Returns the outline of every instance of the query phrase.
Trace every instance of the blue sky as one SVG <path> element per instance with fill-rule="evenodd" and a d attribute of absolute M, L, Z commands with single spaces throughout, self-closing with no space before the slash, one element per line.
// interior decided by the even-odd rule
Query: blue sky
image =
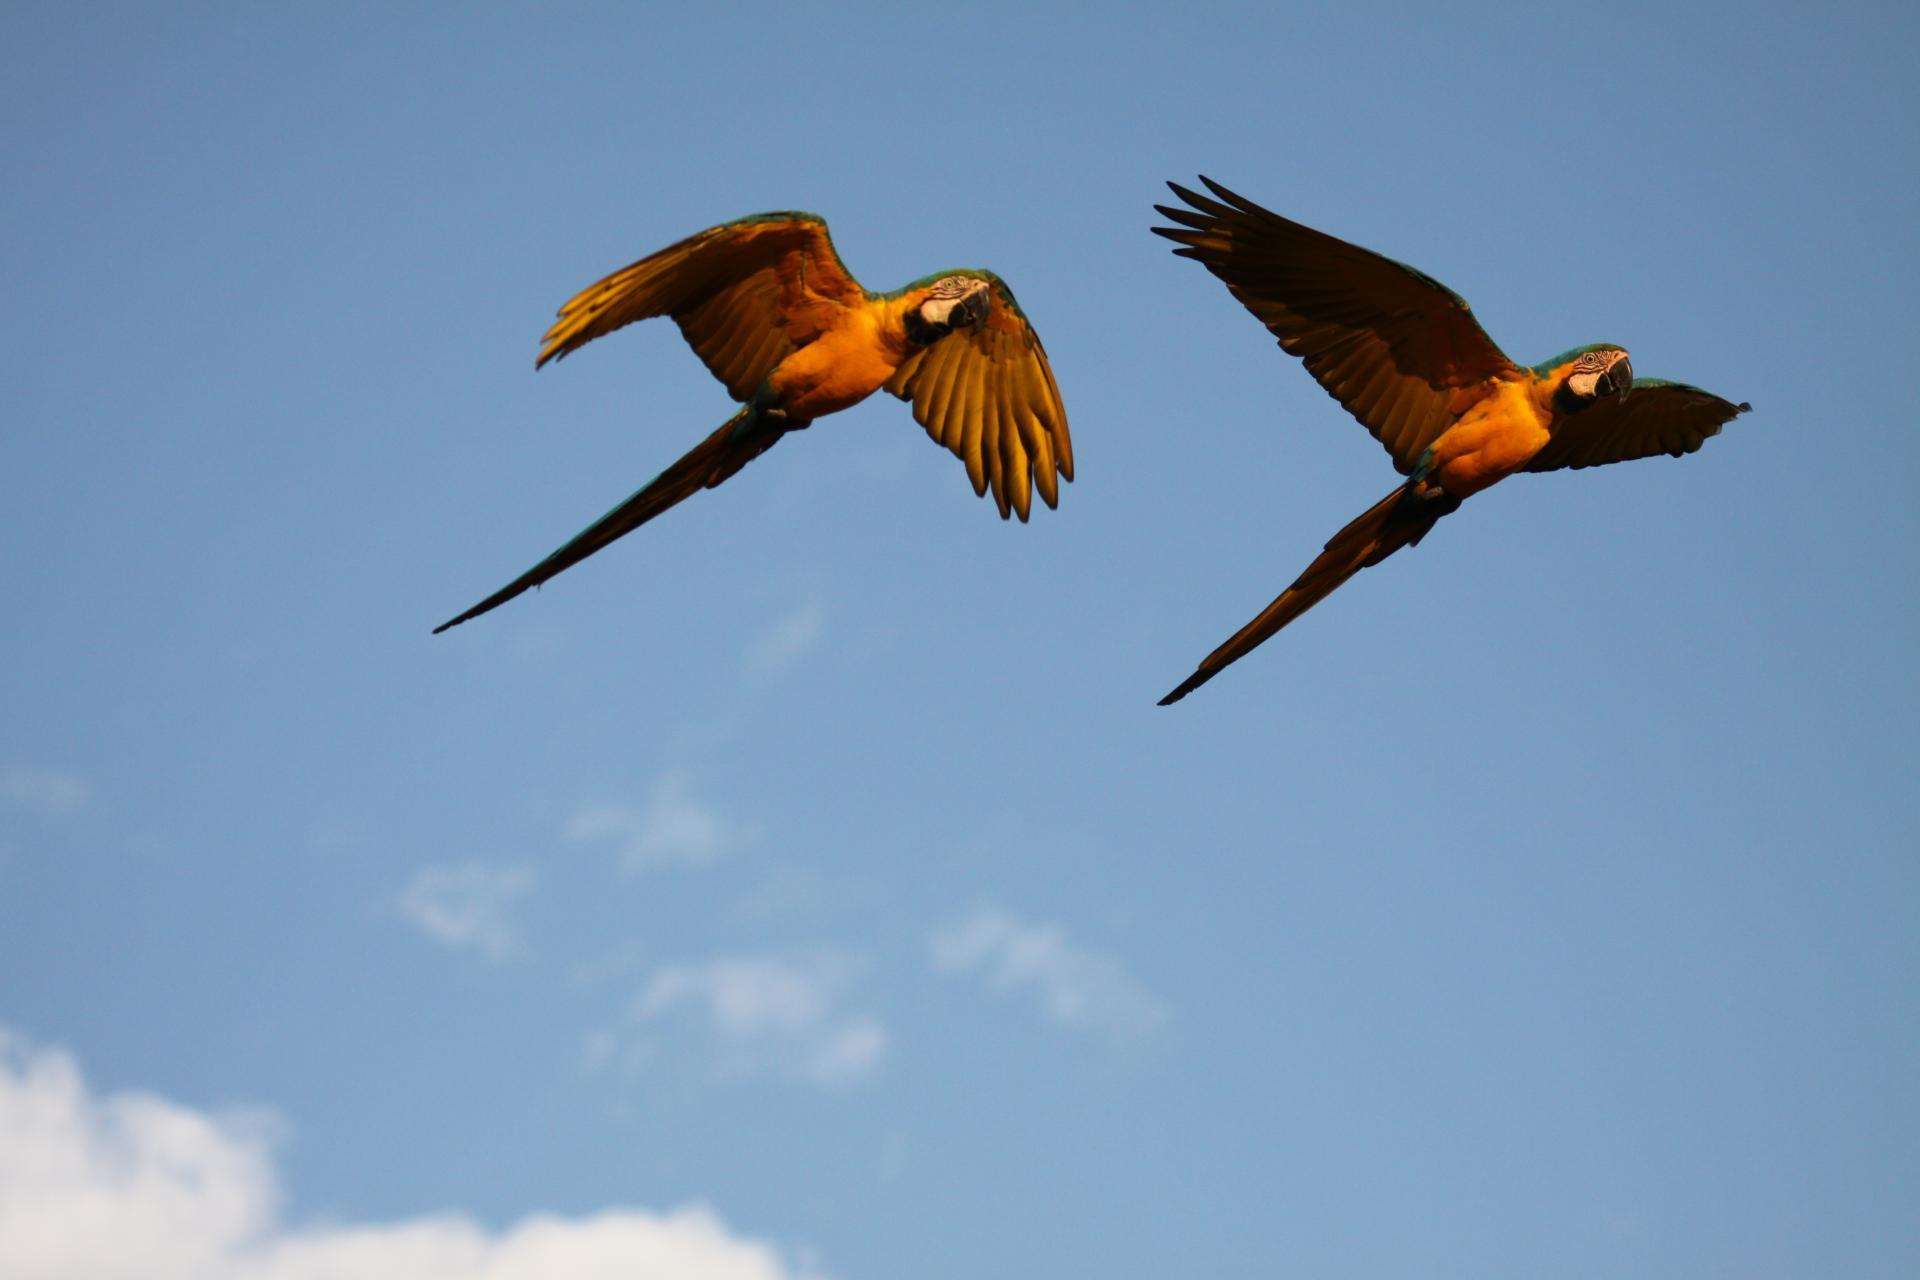
<path fill-rule="evenodd" d="M 1920 449 L 1902 386 L 1917 343 L 1915 17 L 1893 5 L 1796 18 L 1744 7 L 1195 9 L 1154 12 L 990 5 L 863 8 L 19 8 L 0 59 L 4 464 L 0 478 L 0 1268 L 10 1275 L 411 1276 L 969 1277 L 982 1275 L 1905 1276 L 1920 1262 L 1920 971 L 1915 648 Z M 822 212 L 851 271 L 876 290 L 960 264 L 1002 273 L 1046 340 L 1071 418 L 1080 478 L 1028 525 L 1004 524 L 890 396 L 855 407 L 497 614 L 435 638 L 428 630 L 528 565 L 724 420 L 732 406 L 668 323 L 637 326 L 535 376 L 536 341 L 558 303 L 609 270 L 727 217 L 794 206 Z M 1516 359 L 1618 340 L 1636 365 L 1755 405 L 1700 454 L 1503 484 L 1173 709 L 1153 703 L 1396 480 L 1385 455 L 1205 273 L 1147 232 L 1164 183 L 1200 174 L 1445 280 Z"/>

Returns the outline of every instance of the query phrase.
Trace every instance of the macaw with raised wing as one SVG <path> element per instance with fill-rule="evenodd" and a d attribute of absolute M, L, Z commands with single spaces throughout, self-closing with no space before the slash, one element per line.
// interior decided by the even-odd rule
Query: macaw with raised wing
<path fill-rule="evenodd" d="M 717 486 L 783 438 L 884 388 L 912 405 L 913 416 L 932 438 L 963 460 L 976 495 L 991 489 L 1001 515 L 1028 519 L 1032 492 L 1055 507 L 1059 481 L 1073 476 L 1072 449 L 1060 393 L 1041 342 L 1002 279 L 985 270 L 954 270 L 923 278 L 887 294 L 862 289 L 840 261 L 820 216 L 790 211 L 754 215 L 703 231 L 606 277 L 568 301 L 545 336 L 537 368 L 634 321 L 670 315 L 701 360 L 743 406 L 710 436 L 650 482 L 511 583 L 439 627 L 437 633 L 485 613 L 553 577 L 700 490 Z"/>
<path fill-rule="evenodd" d="M 1160 705 L 1178 701 L 1278 631 L 1360 571 L 1417 542 L 1467 498 L 1517 472 L 1586 467 L 1656 455 L 1689 454 L 1750 405 L 1735 404 L 1691 385 L 1634 376 L 1626 349 L 1608 342 L 1577 347 L 1531 368 L 1515 365 L 1486 335 L 1459 294 L 1412 267 L 1281 217 L 1203 177 L 1214 198 L 1168 183 L 1189 208 L 1154 206 L 1179 226 L 1152 228 L 1221 279 L 1229 290 L 1387 450 L 1405 481 L 1334 536 L 1300 577 L 1255 618 L 1216 649 Z"/>

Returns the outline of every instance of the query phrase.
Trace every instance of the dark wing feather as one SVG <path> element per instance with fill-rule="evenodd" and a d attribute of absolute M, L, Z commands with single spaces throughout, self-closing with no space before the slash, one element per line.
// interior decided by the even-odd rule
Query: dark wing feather
<path fill-rule="evenodd" d="M 537 365 L 563 357 L 587 343 L 637 320 L 666 315 L 676 320 L 690 345 L 736 400 L 748 400 L 775 366 L 821 331 L 815 312 L 822 298 L 848 305 L 863 304 L 866 295 L 838 259 L 823 220 L 809 213 L 788 212 L 756 215 L 698 233 L 602 279 L 566 302 L 544 339 Z"/>
<path fill-rule="evenodd" d="M 978 276 L 991 284 L 991 307 L 978 325 L 956 330 L 907 356 L 885 388 L 911 404 L 915 418 L 934 440 L 962 459 L 977 495 L 991 490 L 1003 518 L 1015 513 L 1024 522 L 1029 516 L 1032 491 L 1036 490 L 1049 508 L 1057 506 L 1059 481 L 1073 479 L 1073 456 L 1067 421 L 1059 390 L 1042 344 L 1004 283 L 990 271 L 952 273 Z"/>
<path fill-rule="evenodd" d="M 1463 405 L 1457 393 L 1519 371 L 1476 322 L 1466 302 L 1439 282 L 1410 267 L 1275 214 L 1203 177 L 1215 200 L 1170 182 L 1169 187 L 1193 208 L 1155 207 L 1181 226 L 1153 229 L 1182 246 L 1174 252 L 1201 262 L 1274 334 L 1285 351 L 1301 358 L 1309 372 L 1388 449 L 1401 473 L 1410 473 L 1429 444 L 1455 422 Z"/>
<path fill-rule="evenodd" d="M 1540 472 L 1563 468 L 1577 469 L 1664 454 L 1677 457 L 1696 451 L 1728 422 L 1751 407 L 1745 403 L 1736 404 L 1691 385 L 1655 379 L 1637 379 L 1626 397 L 1598 402 L 1562 420 L 1550 441 L 1529 463 L 1526 470 Z"/>

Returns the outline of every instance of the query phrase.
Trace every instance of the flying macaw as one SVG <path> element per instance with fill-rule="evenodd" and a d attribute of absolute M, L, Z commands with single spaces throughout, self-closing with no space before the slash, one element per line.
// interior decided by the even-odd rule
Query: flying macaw
<path fill-rule="evenodd" d="M 1060 394 L 1041 342 L 1002 279 L 987 270 L 957 270 L 926 277 L 888 294 L 865 291 L 840 262 L 823 219 L 812 213 L 785 211 L 753 215 L 701 232 L 602 279 L 566 302 L 544 339 L 536 368 L 636 320 L 670 315 L 700 358 L 743 407 L 679 461 L 507 586 L 435 629 L 436 634 L 480 615 L 560 573 L 703 488 L 716 487 L 787 435 L 884 389 L 911 403 L 915 420 L 964 462 L 976 495 L 991 488 L 1001 515 L 1028 519 L 1033 489 L 1051 508 L 1058 503 L 1058 480 L 1073 478 L 1072 448 Z"/>
<path fill-rule="evenodd" d="M 1484 333 L 1461 296 L 1410 266 L 1285 219 L 1202 177 L 1217 200 L 1168 183 L 1191 208 L 1154 206 L 1180 226 L 1152 228 L 1211 271 L 1313 376 L 1386 447 L 1406 481 L 1340 531 L 1290 587 L 1211 654 L 1160 705 L 1176 702 L 1267 639 L 1364 568 L 1419 542 L 1438 520 L 1456 510 L 1466 498 L 1517 472 L 1594 466 L 1665 453 L 1676 457 L 1693 452 L 1750 404 L 1735 404 L 1691 385 L 1634 376 L 1626 349 L 1607 343 L 1580 346 L 1533 367 L 1516 366 Z"/>

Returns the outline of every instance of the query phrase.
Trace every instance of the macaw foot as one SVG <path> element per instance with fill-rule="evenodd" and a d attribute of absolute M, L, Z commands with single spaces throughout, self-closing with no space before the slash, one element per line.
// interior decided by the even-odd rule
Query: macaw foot
<path fill-rule="evenodd" d="M 784 432 L 788 432 L 804 430 L 811 426 L 812 420 L 793 417 L 784 408 L 770 407 L 759 410 L 759 415 L 761 419 L 777 427 Z"/>

